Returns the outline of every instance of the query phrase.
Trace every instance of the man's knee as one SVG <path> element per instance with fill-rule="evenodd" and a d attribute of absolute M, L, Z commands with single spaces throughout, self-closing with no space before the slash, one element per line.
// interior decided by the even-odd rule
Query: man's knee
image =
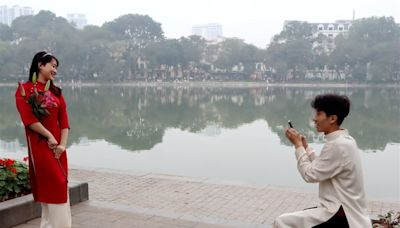
<path fill-rule="evenodd" d="M 283 214 L 281 215 L 275 219 L 274 223 L 273 224 L 273 228 L 280 228 L 291 227 L 290 224 L 290 216 L 287 214 Z"/>

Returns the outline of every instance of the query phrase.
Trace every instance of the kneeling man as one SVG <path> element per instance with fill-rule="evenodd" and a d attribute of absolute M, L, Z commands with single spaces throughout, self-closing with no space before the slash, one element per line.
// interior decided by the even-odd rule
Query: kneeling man
<path fill-rule="evenodd" d="M 363 180 L 363 175 L 360 154 L 356 141 L 349 134 L 347 130 L 339 128 L 345 117 L 349 114 L 350 106 L 350 102 L 347 96 L 332 94 L 317 95 L 311 103 L 311 105 L 315 110 L 315 114 L 313 118 L 317 131 L 325 134 L 326 142 L 319 156 L 315 155 L 314 151 L 309 147 L 305 137 L 300 134 L 293 128 L 288 128 L 285 132 L 286 136 L 295 147 L 295 153 L 297 160 L 298 170 L 305 181 L 311 183 L 319 182 L 319 202 L 317 207 L 297 212 L 283 214 L 277 218 L 274 223 L 274 228 L 291 228 L 332 227 L 343 228 L 347 227 L 356 228 L 365 228 L 372 227 L 371 222 L 367 213 L 367 208 Z"/>

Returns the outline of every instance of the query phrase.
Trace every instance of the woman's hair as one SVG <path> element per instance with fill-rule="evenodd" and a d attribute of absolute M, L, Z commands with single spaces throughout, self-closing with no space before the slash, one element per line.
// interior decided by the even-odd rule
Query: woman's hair
<path fill-rule="evenodd" d="M 323 94 L 321 95 L 317 95 L 311 103 L 311 106 L 317 111 L 324 111 L 327 116 L 336 115 L 337 117 L 337 122 L 339 126 L 341 125 L 345 117 L 349 114 L 350 108 L 350 101 L 348 97 L 344 95 L 332 94 Z"/>
<path fill-rule="evenodd" d="M 50 53 L 43 51 L 39 51 L 41 52 L 36 53 L 32 60 L 32 61 L 29 74 L 29 81 L 33 82 L 32 81 L 33 75 L 35 72 L 38 78 L 39 72 L 39 63 L 43 65 L 44 65 L 50 62 L 54 59 L 57 63 L 57 66 L 59 66 L 59 61 L 55 56 Z M 54 85 L 53 81 L 51 81 L 50 88 L 49 90 L 55 95 L 57 96 L 57 97 L 61 95 L 61 89 L 58 87 Z"/>

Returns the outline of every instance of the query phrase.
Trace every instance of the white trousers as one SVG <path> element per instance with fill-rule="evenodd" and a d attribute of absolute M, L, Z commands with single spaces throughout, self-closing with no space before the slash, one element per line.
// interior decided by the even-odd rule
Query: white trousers
<path fill-rule="evenodd" d="M 41 221 L 40 228 L 71 228 L 71 212 L 69 198 L 66 203 L 60 204 L 53 204 L 41 203 L 42 212 L 41 217 Z"/>
<path fill-rule="evenodd" d="M 272 227 L 275 228 L 309 228 L 320 224 L 329 220 L 334 214 L 335 213 L 328 212 L 326 209 L 322 208 L 311 208 L 313 209 L 308 209 L 306 210 L 283 214 L 276 218 Z"/>

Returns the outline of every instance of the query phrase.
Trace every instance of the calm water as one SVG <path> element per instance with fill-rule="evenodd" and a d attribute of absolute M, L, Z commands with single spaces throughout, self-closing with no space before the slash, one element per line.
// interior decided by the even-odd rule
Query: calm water
<path fill-rule="evenodd" d="M 99 168 L 114 169 L 138 172 L 149 172 L 209 178 L 219 181 L 237 182 L 264 186 L 269 185 L 316 189 L 316 184 L 305 184 L 298 173 L 293 149 L 284 137 L 283 130 L 289 118 L 296 128 L 306 134 L 312 146 L 318 150 L 322 147 L 323 137 L 315 133 L 311 120 L 312 112 L 309 102 L 317 94 L 327 92 L 335 92 L 347 94 L 352 101 L 352 110 L 344 125 L 356 139 L 362 151 L 366 190 L 369 198 L 400 200 L 400 89 L 385 89 L 345 88 L 341 89 L 311 88 L 223 88 L 183 88 L 149 87 L 145 88 L 131 87 L 104 86 L 100 87 L 64 88 L 64 93 L 68 103 L 71 129 L 68 151 L 70 165 L 87 168 Z M 9 157 L 20 158 L 26 154 L 24 133 L 14 106 L 14 88 L 0 87 L 0 157 Z"/>

